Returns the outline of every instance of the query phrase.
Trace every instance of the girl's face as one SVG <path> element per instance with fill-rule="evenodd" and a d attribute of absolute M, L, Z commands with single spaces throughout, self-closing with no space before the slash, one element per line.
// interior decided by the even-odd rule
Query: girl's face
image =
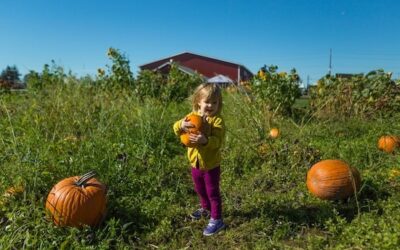
<path fill-rule="evenodd" d="M 199 112 L 201 115 L 205 115 L 211 117 L 217 114 L 219 107 L 219 100 L 216 98 L 212 98 L 208 99 L 204 98 L 201 98 L 199 104 L 198 102 L 199 108 Z"/>

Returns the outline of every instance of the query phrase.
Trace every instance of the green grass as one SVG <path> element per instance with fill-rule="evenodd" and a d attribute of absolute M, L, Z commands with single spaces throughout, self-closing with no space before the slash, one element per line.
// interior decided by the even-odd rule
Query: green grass
<path fill-rule="evenodd" d="M 306 96 L 302 97 L 301 97 L 297 99 L 296 100 L 293 107 L 296 108 L 300 108 L 301 110 L 301 108 L 305 109 L 308 108 L 309 104 L 309 97 L 304 97 Z"/>
<path fill-rule="evenodd" d="M 261 110 L 238 95 L 224 95 L 224 116 L 227 128 L 226 142 L 223 149 L 222 176 L 223 214 L 228 227 L 223 233 L 207 238 L 202 236 L 202 230 L 207 222 L 203 220 L 196 222 L 190 221 L 187 216 L 199 203 L 194 192 L 185 151 L 172 131 L 172 123 L 190 111 L 190 105 L 171 103 L 166 105 L 154 100 L 139 101 L 128 91 L 109 92 L 84 86 L 65 86 L 39 92 L 9 93 L 0 95 L 0 193 L 12 186 L 24 186 L 24 192 L 11 197 L 1 196 L 0 219 L 0 249 L 47 249 L 51 248 L 104 249 L 182 249 L 186 248 L 203 249 L 396 249 L 400 244 L 400 176 L 390 176 L 391 169 L 400 169 L 400 156 L 384 154 L 376 149 L 377 140 L 381 134 L 400 134 L 399 116 L 384 120 L 361 121 L 355 118 L 347 121 L 310 121 L 299 124 L 288 118 L 273 116 Z M 57 228 L 47 219 L 43 204 L 51 187 L 63 178 L 84 173 L 92 169 L 98 172 L 98 178 L 109 187 L 108 217 L 98 229 Z M 309 193 L 305 184 L 305 176 L 310 166 L 319 159 L 339 158 L 358 168 L 364 181 L 357 197 L 335 202 L 318 200 Z M 282 136 L 273 142 L 267 138 L 267 132 L 271 126 L 280 127 Z M 306 108 L 305 101 L 301 99 L 299 107 Z"/>

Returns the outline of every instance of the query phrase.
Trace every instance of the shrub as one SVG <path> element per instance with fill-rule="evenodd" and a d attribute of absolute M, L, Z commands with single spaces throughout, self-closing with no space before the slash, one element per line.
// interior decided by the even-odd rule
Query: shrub
<path fill-rule="evenodd" d="M 134 79 L 133 74 L 130 69 L 129 61 L 126 56 L 126 55 L 122 53 L 117 49 L 110 47 L 107 52 L 107 56 L 112 60 L 112 65 L 108 66 L 108 73 L 107 75 L 104 69 L 98 69 L 98 79 L 97 84 L 104 87 L 108 88 L 123 87 L 130 87 L 134 85 Z"/>
<path fill-rule="evenodd" d="M 140 71 L 135 83 L 135 93 L 142 99 L 146 97 L 160 98 L 162 102 L 167 103 L 171 101 L 175 101 L 180 102 L 186 99 L 191 93 L 196 86 L 200 84 L 203 80 L 200 75 L 196 74 L 192 75 L 180 71 L 178 65 L 173 63 L 168 74 L 164 75 L 159 72 L 155 71 L 146 70 Z"/>
<path fill-rule="evenodd" d="M 163 86 L 162 93 L 161 97 L 164 102 L 172 101 L 176 101 L 180 102 L 186 99 L 191 94 L 195 87 L 203 82 L 203 80 L 199 74 L 190 75 L 183 72 L 179 69 L 177 64 L 172 64 L 168 75 L 166 85 Z"/>
<path fill-rule="evenodd" d="M 317 117 L 347 118 L 356 116 L 362 118 L 373 117 L 379 115 L 389 115 L 400 110 L 400 100 L 399 95 L 400 89 L 391 78 L 391 73 L 386 73 L 382 70 L 370 71 L 366 76 L 361 75 L 350 78 L 340 78 L 328 75 L 318 81 L 317 87 L 311 90 L 311 99 L 310 104 Z"/>
<path fill-rule="evenodd" d="M 54 61 L 53 59 L 51 62 L 51 67 L 49 64 L 45 64 L 41 73 L 32 70 L 26 75 L 25 75 L 24 79 L 28 87 L 28 88 L 35 89 L 42 89 L 48 87 L 62 84 L 65 82 L 66 74 L 65 75 L 64 70 L 61 66 L 57 66 Z"/>
<path fill-rule="evenodd" d="M 278 66 L 269 66 L 268 68 L 265 66 L 260 69 L 260 70 L 257 76 L 255 76 L 251 82 L 251 88 L 254 95 L 257 101 L 267 106 L 269 110 L 273 110 L 280 113 L 285 114 L 291 113 L 292 106 L 295 102 L 296 98 L 300 97 L 299 81 L 300 81 L 295 69 L 291 70 L 290 75 L 285 72 L 277 72 Z"/>
<path fill-rule="evenodd" d="M 145 97 L 149 97 L 156 98 L 160 96 L 162 91 L 162 86 L 164 85 L 164 81 L 163 77 L 160 73 L 149 70 L 143 70 L 141 71 L 140 71 L 136 79 L 135 86 L 135 93 L 142 99 Z"/>

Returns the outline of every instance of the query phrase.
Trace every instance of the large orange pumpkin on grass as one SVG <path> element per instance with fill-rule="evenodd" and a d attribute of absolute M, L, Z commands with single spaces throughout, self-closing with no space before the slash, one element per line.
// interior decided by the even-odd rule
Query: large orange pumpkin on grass
<path fill-rule="evenodd" d="M 185 146 L 190 147 L 194 147 L 197 145 L 190 143 L 189 136 L 191 133 L 195 133 L 195 134 L 199 133 L 202 127 L 202 117 L 198 115 L 193 114 L 186 117 L 185 116 L 185 120 L 186 122 L 190 121 L 193 125 L 194 127 L 189 129 L 189 132 L 185 132 L 181 133 L 180 138 L 181 141 Z"/>
<path fill-rule="evenodd" d="M 105 185 L 94 178 L 93 177 L 97 174 L 92 171 L 84 175 L 66 178 L 55 185 L 50 192 L 46 201 L 46 209 L 49 213 L 53 222 L 59 226 L 67 226 L 80 227 L 84 225 L 95 226 L 99 225 L 105 217 L 107 200 L 106 195 L 107 190 Z"/>
<path fill-rule="evenodd" d="M 378 141 L 378 149 L 379 149 L 388 153 L 393 153 L 397 147 L 398 148 L 400 145 L 400 138 L 396 136 L 390 135 L 384 135 L 386 136 L 381 136 L 379 140 Z"/>
<path fill-rule="evenodd" d="M 346 163 L 343 160 L 324 160 L 317 163 L 311 167 L 307 174 L 307 180 L 306 184 L 308 189 L 312 194 L 321 199 L 328 200 L 338 200 L 345 199 L 355 194 L 359 190 L 361 182 L 360 174 L 356 168 L 351 167 Z"/>

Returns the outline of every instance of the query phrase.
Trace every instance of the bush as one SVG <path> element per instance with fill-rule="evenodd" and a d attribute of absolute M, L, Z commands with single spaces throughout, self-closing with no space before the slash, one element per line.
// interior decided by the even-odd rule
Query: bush
<path fill-rule="evenodd" d="M 181 71 L 177 64 L 173 63 L 170 65 L 170 69 L 167 75 L 161 73 L 157 71 L 144 70 L 140 71 L 136 79 L 134 77 L 130 69 L 129 62 L 125 55 L 121 54 L 119 50 L 110 47 L 107 54 L 112 61 L 112 65 L 108 66 L 108 73 L 103 69 L 98 69 L 98 72 L 96 84 L 108 88 L 115 89 L 116 87 L 131 88 L 137 97 L 139 97 L 142 101 L 147 97 L 160 99 L 162 102 L 166 103 L 172 101 L 181 102 L 187 98 L 195 87 L 203 81 L 203 80 L 199 74 L 190 75 Z"/>
<path fill-rule="evenodd" d="M 107 52 L 107 56 L 112 60 L 112 65 L 110 66 L 107 65 L 108 69 L 108 73 L 107 75 L 104 69 L 98 69 L 98 78 L 96 84 L 106 88 L 131 87 L 134 85 L 134 79 L 133 74 L 130 69 L 129 61 L 124 53 L 123 55 L 118 49 L 110 47 Z"/>
<path fill-rule="evenodd" d="M 164 80 L 161 74 L 150 70 L 143 70 L 141 71 L 140 71 L 136 79 L 135 89 L 135 93 L 142 99 L 146 97 L 158 98 L 161 94 L 162 90 L 162 86 L 164 85 Z"/>
<path fill-rule="evenodd" d="M 179 65 L 172 63 L 168 74 L 164 75 L 158 72 L 147 70 L 140 71 L 135 83 L 135 93 L 142 99 L 145 97 L 159 98 L 162 102 L 167 103 L 171 101 L 181 102 L 190 96 L 191 93 L 197 85 L 201 84 L 203 80 L 200 75 L 196 74 L 194 75 L 190 75 L 181 71 L 178 66 Z"/>
<path fill-rule="evenodd" d="M 51 62 L 51 66 L 47 64 L 45 64 L 43 69 L 41 73 L 36 72 L 32 70 L 27 74 L 24 78 L 27 84 L 28 88 L 35 89 L 41 89 L 57 85 L 61 85 L 65 82 L 66 74 L 65 75 L 64 70 L 61 66 L 57 66 L 54 61 L 53 59 Z"/>
<path fill-rule="evenodd" d="M 340 78 L 328 75 L 318 81 L 317 86 L 311 90 L 311 99 L 310 104 L 317 117 L 348 118 L 352 117 L 369 118 L 381 115 L 388 116 L 400 110 L 400 96 L 399 98 L 400 89 L 391 78 L 391 73 L 386 73 L 382 70 L 370 71 L 366 76 L 360 75 L 349 78 Z"/>
<path fill-rule="evenodd" d="M 164 102 L 173 101 L 181 102 L 187 98 L 191 94 L 195 87 L 202 83 L 204 81 L 199 74 L 190 75 L 179 70 L 178 65 L 172 63 L 167 79 L 166 85 L 163 86 L 162 91 L 161 97 Z"/>
<path fill-rule="evenodd" d="M 267 106 L 269 110 L 273 110 L 276 112 L 284 114 L 289 114 L 295 101 L 300 95 L 299 82 L 300 80 L 297 74 L 295 69 L 291 69 L 290 75 L 285 72 L 277 72 L 278 66 L 272 66 L 268 67 L 264 66 L 260 70 L 257 76 L 255 76 L 251 82 L 251 88 L 254 95 L 257 101 Z"/>

